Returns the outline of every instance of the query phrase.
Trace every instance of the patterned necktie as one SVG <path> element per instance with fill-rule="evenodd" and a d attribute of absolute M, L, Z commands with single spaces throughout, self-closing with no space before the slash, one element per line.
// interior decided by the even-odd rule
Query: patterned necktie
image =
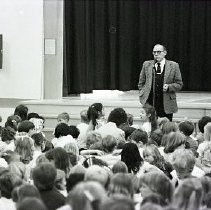
<path fill-rule="evenodd" d="M 161 68 L 160 63 L 157 63 L 157 66 L 156 73 L 161 74 Z"/>

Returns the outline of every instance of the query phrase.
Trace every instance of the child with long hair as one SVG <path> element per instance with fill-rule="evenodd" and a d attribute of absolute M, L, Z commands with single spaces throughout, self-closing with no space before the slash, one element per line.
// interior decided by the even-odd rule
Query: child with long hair
<path fill-rule="evenodd" d="M 171 164 L 165 161 L 165 160 L 161 154 L 160 153 L 157 147 L 153 144 L 146 144 L 144 147 L 143 154 L 144 160 L 157 167 L 162 171 L 171 179 L 172 177 L 172 175 L 170 174 L 173 170 L 173 168 Z"/>
<path fill-rule="evenodd" d="M 93 130 L 95 130 L 95 128 L 99 128 L 103 123 L 103 119 L 105 114 L 104 113 L 104 108 L 102 104 L 100 103 L 96 103 L 92 104 L 88 109 L 87 114 L 88 121 L 89 120 L 93 127 Z"/>
<path fill-rule="evenodd" d="M 143 119 L 143 124 L 142 126 L 143 130 L 147 132 L 150 137 L 151 132 L 152 132 L 158 128 L 157 123 L 157 119 L 156 112 L 154 107 L 148 104 L 146 104 L 141 108 L 140 113 L 140 117 L 142 121 Z"/>

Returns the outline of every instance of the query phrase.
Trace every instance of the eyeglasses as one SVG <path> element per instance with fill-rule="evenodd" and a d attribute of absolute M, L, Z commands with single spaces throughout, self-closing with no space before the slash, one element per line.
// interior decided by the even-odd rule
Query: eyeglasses
<path fill-rule="evenodd" d="M 154 56 L 157 52 L 157 54 L 162 54 L 160 53 L 165 51 L 153 51 L 152 53 Z"/>

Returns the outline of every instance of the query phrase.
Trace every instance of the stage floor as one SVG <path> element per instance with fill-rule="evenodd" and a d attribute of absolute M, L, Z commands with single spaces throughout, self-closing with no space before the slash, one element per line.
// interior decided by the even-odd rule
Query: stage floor
<path fill-rule="evenodd" d="M 101 100 L 103 101 L 108 100 L 131 101 L 138 101 L 139 99 L 138 91 L 134 90 L 125 92 L 113 90 L 115 91 L 112 91 L 103 90 L 99 91 L 97 90 L 90 94 L 81 94 L 80 96 L 64 97 L 63 99 L 64 101 L 68 100 L 72 99 L 71 100 L 75 99 L 76 100 L 97 100 L 98 98 L 99 102 Z M 211 105 L 211 92 L 181 92 L 177 93 L 177 98 L 178 104 L 196 104 L 207 105 Z"/>

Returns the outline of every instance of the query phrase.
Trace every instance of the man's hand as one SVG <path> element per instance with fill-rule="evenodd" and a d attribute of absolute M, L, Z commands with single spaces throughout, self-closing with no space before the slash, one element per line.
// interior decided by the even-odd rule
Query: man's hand
<path fill-rule="evenodd" d="M 165 93 L 168 89 L 168 84 L 164 84 L 163 86 L 163 90 Z"/>

